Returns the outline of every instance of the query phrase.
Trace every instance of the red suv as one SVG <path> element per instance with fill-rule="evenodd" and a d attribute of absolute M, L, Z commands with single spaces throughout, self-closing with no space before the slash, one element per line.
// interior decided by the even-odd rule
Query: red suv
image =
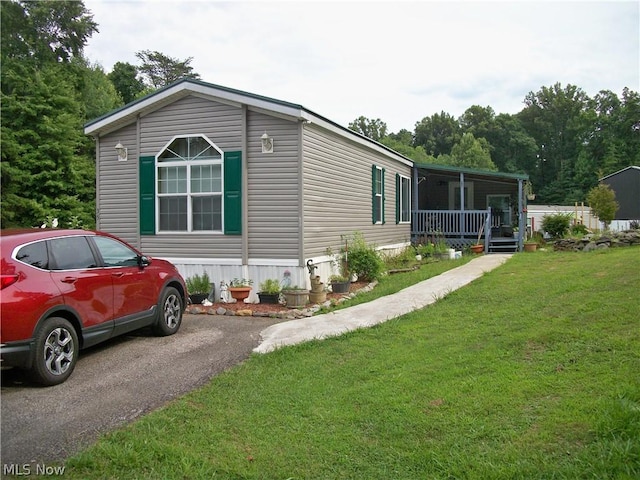
<path fill-rule="evenodd" d="M 184 281 L 174 265 L 167 261 L 146 257 L 125 242 L 107 233 L 81 230 L 32 229 L 28 230 L 3 230 L 0 239 L 1 271 L 0 312 L 1 316 L 0 349 L 2 364 L 28 369 L 37 382 L 46 385 L 63 383 L 73 371 L 80 350 L 119 335 L 150 325 L 157 335 L 166 336 L 177 332 L 181 323 L 187 295 Z"/>

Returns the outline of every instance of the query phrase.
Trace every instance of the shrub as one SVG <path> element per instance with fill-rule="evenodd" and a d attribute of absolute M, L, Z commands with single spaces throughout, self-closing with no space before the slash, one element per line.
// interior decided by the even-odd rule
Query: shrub
<path fill-rule="evenodd" d="M 558 238 L 562 238 L 566 233 L 569 229 L 572 215 L 571 213 L 559 213 L 557 214 L 546 215 L 543 217 L 542 226 L 543 230 L 550 234 L 553 237 Z"/>
<path fill-rule="evenodd" d="M 590 232 L 584 224 L 576 224 L 571 227 L 570 231 L 572 235 L 584 235 Z"/>
<path fill-rule="evenodd" d="M 193 276 L 187 278 L 185 281 L 187 288 L 188 294 L 204 294 L 209 292 L 211 288 L 211 282 L 209 277 L 207 273 L 203 272 L 202 276 L 197 274 Z"/>
<path fill-rule="evenodd" d="M 378 280 L 384 271 L 384 263 L 381 257 L 375 249 L 374 245 L 367 245 L 362 234 L 356 231 L 348 241 L 348 251 L 347 259 L 349 272 L 357 274 L 359 279 L 366 281 Z"/>
<path fill-rule="evenodd" d="M 281 289 L 280 285 L 280 281 L 277 279 L 267 279 L 260 283 L 260 293 L 270 294 L 274 294 L 279 293 Z"/>

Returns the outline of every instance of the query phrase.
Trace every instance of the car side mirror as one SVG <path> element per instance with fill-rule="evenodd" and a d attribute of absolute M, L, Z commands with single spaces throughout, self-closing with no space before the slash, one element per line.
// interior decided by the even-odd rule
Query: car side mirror
<path fill-rule="evenodd" d="M 149 266 L 151 264 L 151 260 L 149 257 L 140 255 L 142 256 L 138 256 L 138 265 L 142 268 Z"/>

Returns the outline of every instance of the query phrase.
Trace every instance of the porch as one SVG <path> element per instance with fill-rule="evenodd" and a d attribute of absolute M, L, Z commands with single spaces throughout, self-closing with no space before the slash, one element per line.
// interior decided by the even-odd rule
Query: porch
<path fill-rule="evenodd" d="M 479 242 L 484 245 L 484 251 L 490 253 L 522 251 L 522 241 L 519 228 L 516 232 L 512 227 L 501 224 L 501 218 L 495 215 L 490 206 L 487 210 L 457 211 L 427 210 L 412 211 L 412 238 L 415 243 L 436 243 L 443 240 L 450 248 L 463 249 Z"/>
<path fill-rule="evenodd" d="M 412 241 L 417 242 L 430 242 L 445 241 L 450 248 L 462 249 L 479 242 L 484 244 L 486 253 L 516 251 L 522 251 L 526 219 L 526 197 L 525 192 L 528 176 L 520 174 L 511 174 L 440 165 L 416 164 L 413 169 L 412 214 Z"/>

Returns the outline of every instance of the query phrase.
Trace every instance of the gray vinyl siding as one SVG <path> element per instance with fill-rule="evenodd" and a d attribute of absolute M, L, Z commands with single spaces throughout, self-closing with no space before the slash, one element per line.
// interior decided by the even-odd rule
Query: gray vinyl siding
<path fill-rule="evenodd" d="M 163 234 L 138 236 L 139 227 L 138 198 L 138 160 L 140 156 L 155 156 L 176 135 L 204 134 L 223 151 L 236 151 L 242 149 L 243 114 L 240 107 L 232 106 L 195 96 L 188 96 L 138 119 L 138 123 L 115 132 L 101 139 L 100 162 L 110 165 L 108 169 L 100 167 L 100 225 L 115 233 L 119 232 L 145 253 L 152 256 L 213 259 L 241 259 L 241 235 L 207 234 Z M 129 161 L 118 163 L 115 151 L 110 145 L 119 141 L 129 148 Z M 136 148 L 136 127 L 140 130 L 140 148 Z M 121 170 L 124 163 L 127 171 L 126 177 Z M 111 156 L 115 161 L 115 166 L 111 167 Z"/>
<path fill-rule="evenodd" d="M 248 250 L 250 259 L 294 259 L 299 257 L 299 237 L 300 233 L 299 208 L 299 130 L 297 121 L 291 121 L 252 111 L 248 111 L 248 137 L 247 141 L 248 155 Z M 270 154 L 262 154 L 261 137 L 266 132 L 274 140 L 274 152 Z"/>
<path fill-rule="evenodd" d="M 100 138 L 98 145 L 100 155 L 97 165 L 97 212 L 96 223 L 98 229 L 111 233 L 138 247 L 138 183 L 137 179 L 138 165 L 138 158 L 136 146 L 136 124 L 131 124 L 116 133 Z M 128 161 L 119 161 L 114 147 L 119 142 L 128 147 Z"/>
<path fill-rule="evenodd" d="M 395 177 L 397 173 L 411 178 L 411 167 L 400 163 L 380 153 L 344 138 L 313 124 L 304 126 L 303 151 L 303 167 L 304 189 L 303 200 L 304 210 L 305 258 L 325 255 L 328 246 L 335 251 L 339 248 L 341 235 L 350 235 L 357 231 L 363 234 L 367 242 L 379 246 L 391 245 L 408 241 L 410 237 L 410 226 L 406 224 L 395 224 L 395 206 L 396 190 Z M 385 189 L 385 225 L 376 225 L 372 224 L 372 201 L 371 197 L 372 185 L 371 173 L 372 165 L 376 165 L 385 169 L 384 185 Z"/>

